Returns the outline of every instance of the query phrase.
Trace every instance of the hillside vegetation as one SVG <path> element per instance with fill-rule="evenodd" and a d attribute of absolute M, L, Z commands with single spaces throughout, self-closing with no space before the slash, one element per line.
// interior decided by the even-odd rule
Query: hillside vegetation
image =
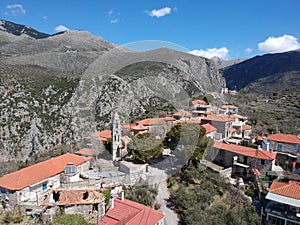
<path fill-rule="evenodd" d="M 219 175 L 209 171 L 205 167 L 199 166 L 196 167 L 191 165 L 186 167 L 179 173 L 169 179 L 170 194 L 170 198 L 175 209 L 181 217 L 182 224 L 187 225 L 191 224 L 196 225 L 204 225 L 202 224 L 213 225 L 217 224 L 222 225 L 234 225 L 238 224 L 243 225 L 255 225 L 258 223 L 259 219 L 254 207 L 240 190 L 236 189 L 230 185 L 223 179 Z"/>
<path fill-rule="evenodd" d="M 239 108 L 239 113 L 248 117 L 248 121 L 253 127 L 253 131 L 258 135 L 271 133 L 278 132 L 292 134 L 300 134 L 300 88 L 296 89 L 297 90 L 286 92 L 275 92 L 270 96 L 260 94 L 241 91 L 235 96 L 227 95 L 226 97 L 227 101 L 234 102 Z"/>

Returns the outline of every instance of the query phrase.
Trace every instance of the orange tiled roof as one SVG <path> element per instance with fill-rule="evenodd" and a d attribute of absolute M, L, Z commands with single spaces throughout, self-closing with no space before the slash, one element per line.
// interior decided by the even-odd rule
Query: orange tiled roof
<path fill-rule="evenodd" d="M 103 222 L 111 221 L 113 225 L 114 224 L 138 225 L 154 225 L 164 217 L 162 216 L 164 216 L 162 212 L 143 205 L 142 204 L 125 199 L 122 201 L 119 199 L 115 199 L 114 202 L 114 208 L 110 208 L 107 212 L 105 216 L 102 220 L 98 225 L 102 225 L 106 223 Z"/>
<path fill-rule="evenodd" d="M 132 130 L 133 127 L 137 125 L 134 123 L 123 123 L 122 125 L 121 123 L 121 128 L 124 130 Z"/>
<path fill-rule="evenodd" d="M 161 124 L 165 124 L 166 122 L 164 118 L 149 118 L 142 120 L 138 121 L 138 123 L 143 125 L 146 126 L 157 125 Z"/>
<path fill-rule="evenodd" d="M 242 130 L 251 130 L 252 127 L 249 125 L 242 125 Z"/>
<path fill-rule="evenodd" d="M 200 99 L 192 101 L 192 104 L 195 105 L 205 104 L 207 103 L 203 100 L 198 100 Z"/>
<path fill-rule="evenodd" d="M 239 107 L 232 105 L 222 105 L 221 108 L 224 109 L 228 108 L 231 109 L 236 109 Z"/>
<path fill-rule="evenodd" d="M 172 117 L 168 116 L 164 118 L 166 121 L 176 121 L 176 119 Z"/>
<path fill-rule="evenodd" d="M 271 152 L 263 150 L 256 149 L 239 145 L 233 144 L 229 144 L 218 142 L 214 142 L 214 147 L 220 149 L 231 152 L 241 155 L 245 156 L 267 160 L 274 160 L 276 157 L 277 153 L 275 152 Z"/>
<path fill-rule="evenodd" d="M 274 141 L 284 143 L 296 144 L 300 144 L 300 139 L 297 135 L 293 134 L 284 134 L 278 133 L 276 134 L 268 135 L 267 138 L 268 141 Z"/>
<path fill-rule="evenodd" d="M 148 130 L 148 127 L 145 126 L 139 123 L 137 126 L 133 127 L 133 130 L 141 131 Z"/>
<path fill-rule="evenodd" d="M 191 113 L 185 110 L 181 110 L 173 114 L 173 116 L 178 116 L 182 117 L 182 116 L 186 117 L 190 117 L 193 115 Z"/>
<path fill-rule="evenodd" d="M 112 134 L 111 130 L 102 130 L 104 131 L 97 132 L 92 135 L 95 137 L 97 137 L 98 140 L 104 141 L 108 141 L 109 138 L 112 138 Z"/>
<path fill-rule="evenodd" d="M 287 197 L 296 199 L 300 200 L 300 185 L 296 183 L 290 182 L 292 183 L 287 183 L 275 181 L 274 180 L 272 184 L 270 187 L 269 191 L 272 193 L 280 195 Z"/>
<path fill-rule="evenodd" d="M 201 119 L 204 120 L 216 121 L 220 122 L 229 122 L 232 120 L 224 115 L 210 115 L 212 116 L 208 116 Z"/>
<path fill-rule="evenodd" d="M 102 218 L 102 220 L 97 224 L 100 225 L 116 225 L 119 221 L 115 219 L 108 217 L 104 216 L 106 217 Z"/>
<path fill-rule="evenodd" d="M 237 119 L 235 118 L 239 119 L 243 119 L 244 117 L 244 116 L 237 114 L 231 114 L 230 117 L 232 119 Z"/>
<path fill-rule="evenodd" d="M 27 167 L 15 172 L 5 175 L 0 178 L 0 186 L 10 190 L 20 190 L 24 188 L 39 182 L 43 180 L 56 175 L 63 172 L 65 167 L 69 162 L 73 162 L 75 166 L 79 165 L 87 161 L 84 157 L 68 153 L 58 157 L 50 159 L 46 161 Z"/>
<path fill-rule="evenodd" d="M 51 194 L 47 196 L 45 200 L 42 205 L 48 206 L 52 206 L 59 205 L 57 206 L 76 205 L 97 204 L 103 201 L 104 199 L 103 195 L 95 190 L 83 190 L 85 189 L 77 190 L 72 190 L 58 189 L 53 191 L 58 192 L 59 192 L 59 197 L 58 201 L 55 202 L 51 201 Z"/>
<path fill-rule="evenodd" d="M 206 134 L 210 133 L 217 130 L 218 129 L 208 123 L 201 125 L 203 127 L 206 129 Z"/>
<path fill-rule="evenodd" d="M 75 154 L 85 155 L 92 156 L 93 156 L 93 150 L 88 148 L 84 148 L 80 150 L 75 152 Z"/>
<path fill-rule="evenodd" d="M 201 123 L 201 120 L 197 119 L 186 119 L 188 120 L 184 119 L 182 120 L 178 120 L 177 123 L 178 124 L 188 123 L 199 124 Z"/>

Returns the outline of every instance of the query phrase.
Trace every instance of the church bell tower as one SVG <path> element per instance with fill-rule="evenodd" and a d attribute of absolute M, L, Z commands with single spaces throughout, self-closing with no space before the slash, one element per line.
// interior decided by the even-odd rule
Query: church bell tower
<path fill-rule="evenodd" d="M 113 119 L 112 137 L 112 160 L 115 161 L 117 156 L 118 148 L 121 143 L 121 128 L 120 119 L 118 113 L 115 113 Z"/>

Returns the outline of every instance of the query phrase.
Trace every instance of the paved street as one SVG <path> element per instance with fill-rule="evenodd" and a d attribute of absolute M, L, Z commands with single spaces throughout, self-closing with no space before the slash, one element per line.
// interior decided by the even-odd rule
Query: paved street
<path fill-rule="evenodd" d="M 167 175 L 164 171 L 157 168 L 151 167 L 150 168 L 150 178 L 149 183 L 152 184 L 157 184 L 159 192 L 158 191 L 157 202 L 162 205 L 161 206 L 160 210 L 165 213 L 165 217 L 164 222 L 165 225 L 176 225 L 178 224 L 178 220 L 177 215 L 174 211 L 167 206 L 167 199 L 169 199 L 169 194 L 166 182 L 167 176 Z"/>

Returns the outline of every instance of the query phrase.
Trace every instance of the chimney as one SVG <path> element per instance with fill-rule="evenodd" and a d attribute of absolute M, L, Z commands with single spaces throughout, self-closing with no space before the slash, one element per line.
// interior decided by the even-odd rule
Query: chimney
<path fill-rule="evenodd" d="M 111 195 L 110 202 L 110 208 L 113 209 L 114 207 L 114 199 Z"/>
<path fill-rule="evenodd" d="M 121 201 L 124 201 L 124 191 L 121 191 Z"/>

